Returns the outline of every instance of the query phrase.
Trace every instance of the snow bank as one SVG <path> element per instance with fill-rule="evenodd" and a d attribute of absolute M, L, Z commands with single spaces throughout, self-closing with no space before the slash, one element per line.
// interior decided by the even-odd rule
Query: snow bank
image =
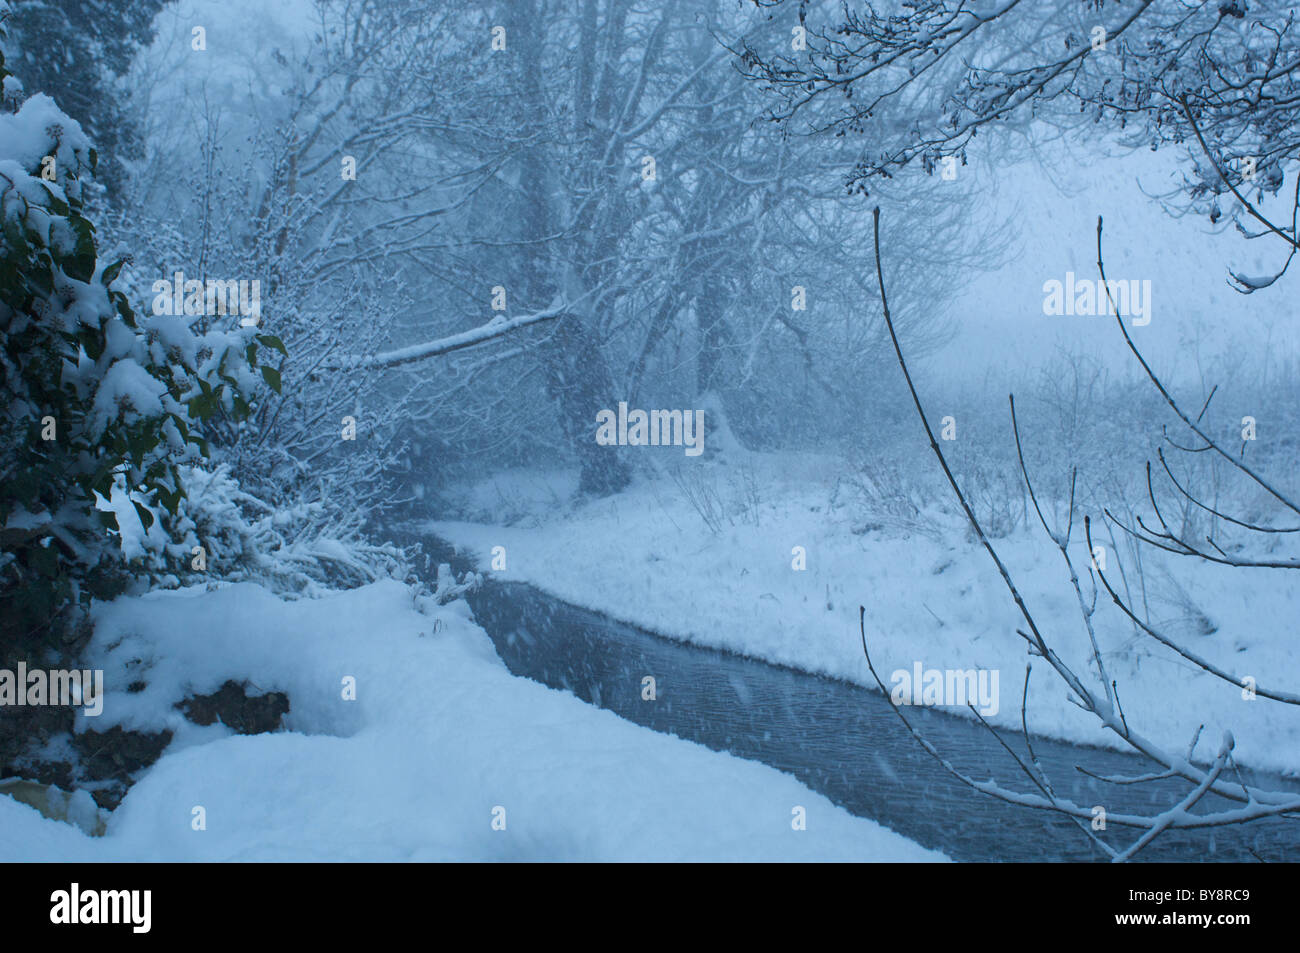
<path fill-rule="evenodd" d="M 109 820 L 107 836 L 95 840 L 0 796 L 0 860 L 884 860 L 917 861 L 945 859 L 868 820 L 853 817 L 785 774 L 627 723 L 570 695 L 509 675 L 463 602 L 439 608 L 391 580 L 314 600 L 283 602 L 252 583 L 206 591 L 196 588 L 121 599 L 100 609 L 89 664 L 105 669 L 109 690 L 97 730 L 115 723 L 177 731 L 168 752 L 144 774 Z M 228 678 L 249 679 L 258 690 L 287 690 L 293 704 L 283 732 L 238 737 L 219 725 L 199 729 L 170 707 L 186 693 L 212 691 Z M 792 830 L 792 809 L 806 809 L 807 830 Z M 197 807 L 205 812 L 206 830 L 191 829 Z M 344 700 L 344 679 L 355 679 L 355 701 Z M 505 830 L 493 829 L 494 809 L 504 808 Z"/>
<path fill-rule="evenodd" d="M 1025 626 L 991 562 L 960 521 L 936 514 L 933 534 L 873 522 L 861 509 L 836 501 L 833 475 L 844 472 L 841 461 L 790 454 L 749 456 L 764 498 L 757 505 L 729 487 L 727 467 L 704 464 L 729 515 L 715 536 L 669 479 L 648 479 L 622 494 L 547 517 L 544 511 L 511 527 L 455 522 L 430 523 L 431 531 L 478 554 L 483 571 L 491 570 L 491 548 L 505 546 L 507 571 L 493 576 L 529 582 L 563 599 L 650 630 L 874 687 L 861 650 L 857 607 L 865 605 L 873 658 L 885 678 L 898 669 L 997 669 L 1000 673 L 1000 710 L 991 722 L 1018 730 L 1027 650 L 1015 630 Z M 1103 654 L 1130 726 L 1182 753 L 1200 723 L 1208 740 L 1233 730 L 1239 762 L 1266 769 L 1300 772 L 1300 714 L 1294 708 L 1243 694 L 1135 631 L 1101 593 L 1096 621 Z M 1293 692 L 1300 683 L 1300 659 L 1293 650 L 1295 620 L 1300 617 L 1300 589 L 1284 570 L 1233 570 L 1145 552 L 1146 585 L 1155 621 L 1190 648 L 1227 669 Z M 1085 677 L 1093 673 L 1087 637 L 1063 558 L 1039 531 L 998 540 L 998 547 L 1050 645 Z M 1117 740 L 1067 700 L 1062 684 L 1039 664 L 1029 692 L 1031 730 L 1051 737 L 1117 747 Z M 1080 529 L 1071 545 L 1076 567 L 1086 573 L 1089 556 Z M 804 547 L 807 569 L 795 570 L 794 547 Z"/>

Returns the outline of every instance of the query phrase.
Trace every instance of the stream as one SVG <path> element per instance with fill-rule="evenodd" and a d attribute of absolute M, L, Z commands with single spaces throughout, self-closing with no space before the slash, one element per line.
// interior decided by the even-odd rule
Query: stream
<path fill-rule="evenodd" d="M 1071 820 L 1046 812 L 1015 807 L 972 790 L 951 775 L 916 743 L 882 694 L 856 685 L 656 635 L 565 603 L 527 584 L 489 580 L 468 598 L 479 624 L 487 631 L 509 671 L 559 689 L 635 723 L 785 771 L 855 815 L 870 818 L 922 844 L 962 861 L 1087 861 L 1107 858 Z M 1150 765 L 1135 755 L 1034 737 L 1034 748 L 1058 795 L 1087 806 L 1104 804 L 1108 811 L 1155 812 L 1187 792 L 1186 783 L 1170 781 L 1120 787 L 1088 777 L 1074 768 L 1079 763 L 1100 774 L 1130 775 L 1148 772 Z M 1145 861 L 1283 861 L 1297 858 L 1300 825 L 1280 818 L 1214 830 L 1165 832 L 1137 856 Z M 993 736 L 971 719 L 916 706 L 907 713 L 928 740 L 955 765 L 980 780 L 993 776 L 1020 791 L 1030 784 Z M 1296 781 L 1241 769 L 1246 781 L 1292 790 L 1300 789 Z M 1129 844 L 1138 834 L 1115 826 L 1101 834 L 1112 846 Z M 1024 738 L 1018 731 L 1001 735 L 1024 758 Z M 655 678 L 656 699 L 642 700 L 642 678 Z M 1202 803 L 1206 811 L 1228 802 L 1209 797 Z"/>

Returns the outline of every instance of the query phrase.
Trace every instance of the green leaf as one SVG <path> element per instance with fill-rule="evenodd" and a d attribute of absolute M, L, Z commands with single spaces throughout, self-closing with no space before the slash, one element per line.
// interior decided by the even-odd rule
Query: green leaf
<path fill-rule="evenodd" d="M 113 483 L 111 468 L 94 477 L 92 487 L 99 495 L 105 499 L 111 498 Z"/>
<path fill-rule="evenodd" d="M 152 525 L 154 521 L 154 516 L 149 510 L 137 501 L 132 500 L 133 505 L 137 513 L 141 523 L 146 532 Z"/>
<path fill-rule="evenodd" d="M 287 351 L 283 343 L 280 338 L 274 335 L 256 335 L 257 341 L 267 347 L 277 350 L 283 355 L 287 357 Z"/>
<path fill-rule="evenodd" d="M 119 292 L 113 291 L 112 293 L 114 306 L 118 313 L 124 321 L 129 326 L 133 328 L 137 326 L 135 316 L 125 295 Z"/>
<path fill-rule="evenodd" d="M 43 575 L 51 578 L 58 575 L 58 554 L 55 549 L 38 544 L 28 550 L 28 564 Z"/>
<path fill-rule="evenodd" d="M 49 197 L 49 207 L 55 214 L 65 216 L 69 214 L 70 210 L 68 204 L 56 194 L 52 186 L 42 179 L 40 183 L 47 193 Z"/>
<path fill-rule="evenodd" d="M 105 287 L 109 286 L 116 280 L 122 269 L 125 263 L 125 259 L 121 259 L 111 264 L 102 271 L 100 280 Z"/>
<path fill-rule="evenodd" d="M 181 499 L 183 498 L 184 492 L 179 486 L 174 492 L 169 492 L 163 489 L 158 489 L 158 494 L 160 501 L 164 507 L 172 516 L 176 516 L 178 512 Z"/>
<path fill-rule="evenodd" d="M 281 391 L 281 377 L 279 371 L 269 366 L 262 366 L 261 371 L 262 375 L 272 390 L 278 395 Z"/>
<path fill-rule="evenodd" d="M 79 342 L 89 358 L 93 361 L 98 361 L 103 352 L 103 343 L 101 338 L 94 330 L 86 328 L 81 331 L 79 335 Z"/>
<path fill-rule="evenodd" d="M 77 236 L 73 254 L 63 261 L 63 270 L 70 278 L 87 283 L 92 279 L 96 258 L 96 251 L 92 225 L 88 220 L 79 216 L 69 219 L 69 225 Z"/>
<path fill-rule="evenodd" d="M 200 420 L 205 420 L 212 415 L 215 409 L 215 401 L 210 392 L 194 396 L 188 403 L 188 413 L 190 417 Z"/>

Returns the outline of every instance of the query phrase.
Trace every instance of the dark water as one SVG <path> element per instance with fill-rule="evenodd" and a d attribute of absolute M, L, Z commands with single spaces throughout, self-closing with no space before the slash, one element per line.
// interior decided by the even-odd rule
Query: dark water
<path fill-rule="evenodd" d="M 926 846 L 966 861 L 1101 860 L 1107 859 L 1071 821 L 1043 812 L 1014 807 L 965 787 L 919 747 L 879 692 L 723 652 L 669 640 L 570 605 L 524 584 L 490 581 L 468 601 L 511 672 L 560 689 L 636 723 L 786 771 L 855 815 L 871 818 Z M 1036 739 L 1033 746 L 1058 795 L 1087 806 L 1104 805 L 1109 812 L 1153 812 L 1168 806 L 1188 789 L 1181 781 L 1119 787 L 1089 778 L 1075 769 L 1077 763 L 1104 775 L 1144 774 L 1151 766 L 1133 755 Z M 1273 819 L 1210 832 L 1168 831 L 1137 856 L 1148 861 L 1279 861 L 1300 859 L 1300 820 Z M 1021 791 L 1030 784 L 995 739 L 975 722 L 934 710 L 911 707 L 907 712 L 926 737 L 958 768 L 980 780 L 993 776 Z M 1297 790 L 1298 783 L 1242 770 L 1246 782 Z M 1138 834 L 1115 826 L 1099 835 L 1113 846 L 1127 846 Z M 657 700 L 642 700 L 642 678 L 649 675 L 656 679 Z M 1002 737 L 1024 758 L 1023 735 L 1005 731 Z M 1206 810 L 1226 803 L 1216 798 L 1202 802 Z"/>

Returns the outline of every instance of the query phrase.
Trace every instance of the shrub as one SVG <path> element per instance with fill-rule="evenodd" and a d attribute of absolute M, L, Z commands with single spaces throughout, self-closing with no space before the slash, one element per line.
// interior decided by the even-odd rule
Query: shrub
<path fill-rule="evenodd" d="M 121 522 L 102 501 L 123 493 L 145 532 L 158 520 L 176 518 L 185 493 L 178 467 L 200 461 L 208 450 L 201 426 L 215 415 L 238 418 L 249 414 L 249 401 L 263 381 L 278 389 L 278 376 L 267 366 L 257 375 L 259 344 L 283 350 L 279 340 L 249 328 L 196 334 L 181 316 L 138 318 L 124 294 L 112 287 L 125 262 L 102 263 L 97 256 L 95 227 L 84 214 L 83 187 L 92 178 L 98 157 L 78 123 L 64 115 L 50 97 L 37 94 L 14 107 L 20 87 L 4 66 L 4 5 L 0 3 L 0 84 L 7 107 L 0 115 L 0 616 L 0 645 L 57 644 L 69 621 L 67 610 L 122 590 L 127 577 Z"/>

